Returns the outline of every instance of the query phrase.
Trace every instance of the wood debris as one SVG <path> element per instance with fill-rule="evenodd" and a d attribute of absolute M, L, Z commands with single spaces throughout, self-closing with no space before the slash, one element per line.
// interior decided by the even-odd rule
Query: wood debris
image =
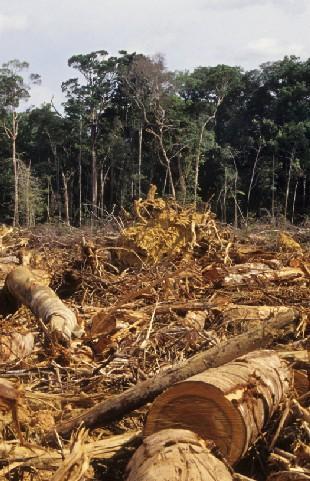
<path fill-rule="evenodd" d="M 0 427 L 0 479 L 18 479 L 22 481 L 90 479 L 119 481 L 123 479 L 165 479 L 164 472 L 178 480 L 169 460 L 175 457 L 182 467 L 184 475 L 205 480 L 215 465 L 220 466 L 220 479 L 271 481 L 306 478 L 309 474 L 310 425 L 309 420 L 309 324 L 310 250 L 306 240 L 290 231 L 283 236 L 269 235 L 267 228 L 258 235 L 235 230 L 218 224 L 208 208 L 200 212 L 157 197 L 153 188 L 146 199 L 135 202 L 133 222 L 126 219 L 120 235 L 43 226 L 27 231 L 11 229 L 0 231 L 0 376 L 2 384 Z M 142 442 L 140 432 L 147 429 L 150 414 L 160 399 L 178 386 L 191 385 L 217 386 L 216 402 L 231 406 L 231 412 L 245 413 L 245 406 L 260 406 L 251 423 L 225 421 L 220 430 L 214 425 L 212 435 L 192 432 L 195 425 L 189 415 L 184 436 L 154 433 L 155 442 L 148 437 Z M 221 434 L 233 425 L 238 438 L 222 447 Z M 248 368 L 236 358 L 258 351 L 255 367 Z M 294 376 L 291 387 L 281 374 L 281 366 Z M 230 376 L 235 379 L 231 391 L 223 385 Z M 197 463 L 199 473 L 185 464 L 189 459 Z M 229 464 L 241 457 L 242 461 L 234 466 L 235 474 Z M 190 406 L 185 395 L 179 407 Z M 126 466 L 139 446 L 138 450 L 125 475 Z M 191 380 L 193 376 L 206 377 L 205 381 Z M 175 402 L 171 402 L 170 412 L 177 411 Z M 227 363 L 235 362 L 237 373 Z M 272 352 L 265 358 L 265 348 Z M 236 449 L 234 456 L 227 447 Z M 223 459 L 222 448 L 228 460 Z"/>

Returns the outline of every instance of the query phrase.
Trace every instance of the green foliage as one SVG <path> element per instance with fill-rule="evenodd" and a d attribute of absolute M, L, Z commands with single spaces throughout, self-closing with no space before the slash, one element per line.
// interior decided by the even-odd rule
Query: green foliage
<path fill-rule="evenodd" d="M 77 74 L 61 84 L 66 97 L 63 116 L 56 112 L 50 104 L 21 112 L 21 102 L 29 97 L 29 85 L 40 78 L 32 74 L 26 82 L 24 74 L 29 64 L 14 59 L 0 67 L 0 122 L 9 128 L 17 108 L 18 133 L 16 147 L 19 169 L 19 206 L 20 222 L 28 224 L 49 219 L 65 220 L 63 174 L 67 180 L 69 215 L 72 223 L 79 225 L 82 209 L 82 222 L 101 220 L 108 210 L 130 209 L 133 200 L 146 194 L 150 183 L 155 183 L 160 194 L 175 195 L 181 203 L 210 200 L 222 220 L 237 223 L 267 211 L 274 215 L 285 211 L 290 219 L 293 213 L 298 220 L 310 215 L 310 59 L 304 61 L 294 56 L 263 64 L 257 69 L 247 72 L 238 67 L 223 65 L 198 67 L 191 72 L 169 72 L 161 55 L 151 58 L 139 53 L 120 52 L 118 56 L 111 56 L 104 50 L 72 56 L 67 63 Z M 11 222 L 14 185 L 11 164 L 11 139 L 3 129 L 0 133 L 0 221 Z"/>

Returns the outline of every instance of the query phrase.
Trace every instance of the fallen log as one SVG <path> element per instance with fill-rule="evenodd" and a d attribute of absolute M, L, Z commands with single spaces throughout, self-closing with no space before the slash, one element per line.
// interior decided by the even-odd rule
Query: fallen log
<path fill-rule="evenodd" d="M 293 281 L 295 282 L 304 281 L 305 277 L 305 272 L 300 268 L 288 267 L 284 267 L 277 269 L 272 269 L 269 265 L 261 263 L 246 263 L 242 264 L 236 265 L 228 269 L 226 268 L 212 266 L 205 269 L 203 273 L 204 277 L 207 281 L 212 282 L 216 285 L 226 287 L 233 287 L 243 285 L 260 285 L 269 282 L 278 282 Z"/>
<path fill-rule="evenodd" d="M 210 448 L 210 443 L 201 439 L 194 433 L 190 431 L 181 429 L 168 429 L 156 433 L 144 439 L 143 443 L 134 454 L 126 469 L 126 481 L 232 481 L 233 477 L 230 469 L 219 459 L 213 454 Z"/>
<path fill-rule="evenodd" d="M 239 357 L 252 351 L 262 347 L 267 347 L 279 333 L 279 330 L 283 328 L 298 318 L 298 314 L 296 310 L 295 316 L 290 319 L 275 319 L 269 322 L 262 323 L 257 327 L 215 346 L 208 350 L 197 354 L 184 363 L 168 370 L 142 382 L 120 394 L 111 397 L 88 410 L 84 413 L 61 423 L 56 426 L 56 431 L 62 436 L 67 436 L 82 423 L 88 428 L 94 428 L 103 425 L 123 416 L 131 411 L 140 407 L 151 401 L 171 385 L 184 380 L 194 375 L 213 367 L 218 367 Z M 55 441 L 55 431 L 50 431 L 46 437 L 46 442 L 51 443 Z"/>
<path fill-rule="evenodd" d="M 145 436 L 149 436 L 163 429 L 189 429 L 199 435 L 202 439 L 211 440 L 218 446 L 229 463 L 234 464 L 242 457 L 256 440 L 265 424 L 270 418 L 289 391 L 292 383 L 292 371 L 284 361 L 273 351 L 264 350 L 253 352 L 234 361 L 216 369 L 211 369 L 174 385 L 155 400 L 149 412 L 144 431 Z"/>
<path fill-rule="evenodd" d="M 269 319 L 279 318 L 278 319 L 284 318 L 291 319 L 294 315 L 295 309 L 291 307 L 281 306 L 259 306 L 243 305 L 229 304 L 226 306 L 220 306 L 215 309 L 223 313 L 224 321 L 230 322 L 239 321 L 265 321 Z"/>
<path fill-rule="evenodd" d="M 20 266 L 9 273 L 6 278 L 5 286 L 10 295 L 14 297 L 19 302 L 29 307 L 34 315 L 42 319 L 44 323 L 48 324 L 51 335 L 55 340 L 59 340 L 67 345 L 70 342 L 72 334 L 76 336 L 80 336 L 82 332 L 75 315 L 59 298 L 53 290 L 45 285 L 41 285 L 40 280 L 26 267 Z"/>

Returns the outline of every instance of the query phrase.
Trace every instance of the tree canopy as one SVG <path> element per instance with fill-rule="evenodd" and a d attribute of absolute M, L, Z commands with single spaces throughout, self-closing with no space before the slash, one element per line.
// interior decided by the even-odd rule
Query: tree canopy
<path fill-rule="evenodd" d="M 248 71 L 227 65 L 199 66 L 192 71 L 169 71 L 160 55 L 153 57 L 121 51 L 118 56 L 110 56 L 104 49 L 86 54 L 73 55 L 67 62 L 74 72 L 72 78 L 63 81 L 62 86 L 66 99 L 60 114 L 50 102 L 35 108 L 22 108 L 21 101 L 29 98 L 31 83 L 39 81 L 39 76 L 32 74 L 27 82 L 23 74 L 29 64 L 15 60 L 7 62 L 0 69 L 0 221 L 30 224 L 37 222 L 60 221 L 75 225 L 101 222 L 109 212 L 130 208 L 133 200 L 146 195 L 150 183 L 156 184 L 161 195 L 174 197 L 183 203 L 210 202 L 222 221 L 240 225 L 263 215 L 274 222 L 280 218 L 294 222 L 303 222 L 310 213 L 310 61 L 291 56 L 278 61 L 265 63 L 255 70 Z"/>

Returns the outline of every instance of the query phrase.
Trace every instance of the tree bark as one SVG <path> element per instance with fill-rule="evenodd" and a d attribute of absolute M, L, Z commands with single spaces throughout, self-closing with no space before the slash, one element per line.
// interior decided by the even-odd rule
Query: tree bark
<path fill-rule="evenodd" d="M 260 137 L 260 142 L 256 152 L 256 155 L 252 170 L 250 182 L 247 195 L 247 208 L 246 219 L 246 223 L 248 223 L 249 214 L 250 202 L 251 194 L 253 186 L 254 180 L 255 175 L 257 166 L 262 148 L 261 138 Z"/>
<path fill-rule="evenodd" d="M 293 197 L 292 208 L 292 214 L 291 223 L 294 224 L 295 210 L 296 201 L 297 191 L 299 180 L 300 179 L 297 179 L 295 184 Z"/>
<path fill-rule="evenodd" d="M 288 205 L 288 201 L 290 190 L 291 177 L 292 169 L 292 165 L 294 157 L 295 151 L 295 147 L 294 147 L 291 154 L 289 162 L 289 167 L 287 184 L 286 189 L 285 199 L 284 214 L 284 222 L 286 226 L 287 215 Z"/>
<path fill-rule="evenodd" d="M 91 166 L 92 192 L 91 220 L 91 224 L 93 227 L 95 217 L 97 216 L 97 212 L 98 190 L 97 167 L 97 156 L 96 147 L 97 129 L 97 125 L 96 114 L 94 111 L 92 115 L 91 138 L 91 159 L 92 157 Z"/>
<path fill-rule="evenodd" d="M 292 380 L 292 371 L 285 362 L 280 359 L 276 352 L 272 351 L 258 350 L 216 369 L 211 369 L 172 386 L 156 399 L 150 409 L 145 426 L 144 433 L 146 437 L 164 429 L 188 429 L 199 435 L 202 439 L 214 441 L 230 464 L 234 464 L 244 456 L 249 448 L 257 439 L 266 423 L 271 417 L 291 388 Z"/>
<path fill-rule="evenodd" d="M 142 197 L 141 196 L 141 179 L 142 159 L 142 149 L 143 133 L 142 122 L 139 127 L 139 140 L 138 159 L 138 198 Z"/>
<path fill-rule="evenodd" d="M 70 226 L 69 207 L 68 188 L 68 180 L 65 175 L 63 171 L 62 172 L 62 176 L 64 191 L 64 206 L 65 220 L 65 224 L 68 226 Z"/>
<path fill-rule="evenodd" d="M 5 282 L 5 286 L 8 292 L 19 302 L 28 306 L 35 315 L 43 320 L 43 322 L 48 323 L 51 336 L 65 344 L 70 343 L 72 334 L 79 336 L 82 332 L 75 315 L 58 297 L 53 290 L 46 286 L 40 284 L 40 281 L 33 275 L 31 271 L 24 267 L 20 266 L 10 272 L 7 276 Z"/>
<path fill-rule="evenodd" d="M 199 139 L 197 149 L 195 160 L 195 166 L 194 187 L 194 203 L 196 206 L 197 198 L 198 187 L 199 173 L 199 168 L 201 152 L 201 147 L 202 145 L 204 132 L 208 123 L 211 119 L 209 117 L 202 125 L 200 131 Z"/>
<path fill-rule="evenodd" d="M 259 327 L 252 329 L 245 333 L 228 340 L 206 351 L 200 353 L 194 356 L 183 364 L 177 366 L 139 384 L 118 395 L 114 396 L 91 408 L 81 415 L 59 424 L 56 429 L 61 436 L 67 436 L 83 422 L 86 428 L 94 428 L 103 425 L 121 417 L 133 410 L 138 408 L 151 401 L 168 387 L 175 383 L 213 367 L 217 367 L 260 347 L 265 347 L 269 345 L 277 335 L 279 330 L 293 322 L 296 318 L 277 319 L 266 323 L 262 323 Z M 47 434 L 46 441 L 50 443 L 55 441 L 55 435 L 53 431 Z"/>
<path fill-rule="evenodd" d="M 178 163 L 179 181 L 180 191 L 182 198 L 182 203 L 185 203 L 186 199 L 187 188 L 185 179 L 182 166 L 182 160 L 180 156 L 178 156 L 177 163 Z"/>
<path fill-rule="evenodd" d="M 80 117 L 79 132 L 79 150 L 78 167 L 79 197 L 79 227 L 83 226 L 82 225 L 82 117 Z"/>
<path fill-rule="evenodd" d="M 272 222 L 274 225 L 275 221 L 275 158 L 273 154 L 272 169 L 272 190 L 271 209 L 271 216 Z"/>
<path fill-rule="evenodd" d="M 233 477 L 229 469 L 224 462 L 219 459 L 212 453 L 209 443 L 201 439 L 194 433 L 188 430 L 180 429 L 166 429 L 146 438 L 141 446 L 136 451 L 126 468 L 126 481 L 229 481 L 233 481 Z"/>

